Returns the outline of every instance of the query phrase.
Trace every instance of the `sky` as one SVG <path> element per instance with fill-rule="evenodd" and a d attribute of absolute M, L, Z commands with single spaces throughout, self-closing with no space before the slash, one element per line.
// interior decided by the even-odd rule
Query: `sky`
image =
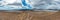
<path fill-rule="evenodd" d="M 22 9 L 22 8 L 26 8 L 26 9 L 33 8 L 33 9 L 57 9 L 60 10 L 60 0 L 2 0 L 2 1 L 0 1 L 0 11 L 1 9 Z M 21 6 L 18 6 L 18 4 Z M 7 5 L 10 4 L 10 5 Z M 19 4 L 20 3 L 20 4 Z"/>
<path fill-rule="evenodd" d="M 59 9 L 60 11 L 60 0 L 31 0 L 31 4 L 34 8 L 35 6 L 35 9 Z"/>
<path fill-rule="evenodd" d="M 0 10 L 8 10 L 19 9 L 31 9 L 29 8 L 30 6 L 28 4 L 27 2 L 26 4 L 26 0 L 4 0 L 0 1 L 1 6 L 0 4 Z M 24 1 L 25 1 L 25 2 L 24 3 Z M 22 6 L 23 5 L 25 6 Z"/>

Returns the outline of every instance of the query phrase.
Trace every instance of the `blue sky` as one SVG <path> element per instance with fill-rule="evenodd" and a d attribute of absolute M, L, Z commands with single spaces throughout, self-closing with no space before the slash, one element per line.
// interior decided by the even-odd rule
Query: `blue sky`
<path fill-rule="evenodd" d="M 24 8 L 29 9 L 33 7 L 33 8 L 38 9 L 60 9 L 60 0 L 31 0 L 29 1 L 31 2 L 27 3 L 29 0 L 28 1 L 24 0 L 2 0 L 4 1 L 0 1 L 0 11 L 2 9 L 20 9 Z M 3 6 L 1 7 L 2 4 Z M 29 5 L 29 3 L 30 3 L 30 4 Z M 8 5 L 9 4 L 11 5 Z M 4 5 L 5 5 L 6 6 L 4 6 Z M 19 5 L 20 5 L 20 6 L 19 7 Z"/>
<path fill-rule="evenodd" d="M 18 9 L 31 9 L 29 8 L 30 6 L 29 7 L 25 0 L 2 0 L 1 2 L 0 0 L 1 5 L 0 6 L 0 10 L 7 10 Z M 23 5 L 25 6 L 22 6 Z"/>

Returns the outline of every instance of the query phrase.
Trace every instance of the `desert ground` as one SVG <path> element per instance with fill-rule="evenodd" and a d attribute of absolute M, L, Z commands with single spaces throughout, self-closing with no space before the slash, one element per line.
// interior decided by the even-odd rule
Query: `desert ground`
<path fill-rule="evenodd" d="M 60 20 L 60 11 L 56 12 L 52 12 L 44 11 L 36 11 L 38 12 L 34 11 L 21 11 L 19 12 L 0 12 L 0 20 Z"/>

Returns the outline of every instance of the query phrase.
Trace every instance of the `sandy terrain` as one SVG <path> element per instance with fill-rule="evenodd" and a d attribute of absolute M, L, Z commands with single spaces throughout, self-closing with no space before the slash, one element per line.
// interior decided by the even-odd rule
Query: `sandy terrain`
<path fill-rule="evenodd" d="M 41 12 L 43 11 L 39 12 L 29 11 L 23 11 L 21 12 L 0 12 L 0 20 L 60 20 L 60 12 Z"/>

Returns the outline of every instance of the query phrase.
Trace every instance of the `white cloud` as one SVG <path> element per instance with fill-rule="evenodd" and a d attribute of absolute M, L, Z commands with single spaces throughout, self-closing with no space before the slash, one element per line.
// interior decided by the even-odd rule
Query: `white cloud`
<path fill-rule="evenodd" d="M 17 0 L 3 0 L 7 3 L 13 3 Z"/>

